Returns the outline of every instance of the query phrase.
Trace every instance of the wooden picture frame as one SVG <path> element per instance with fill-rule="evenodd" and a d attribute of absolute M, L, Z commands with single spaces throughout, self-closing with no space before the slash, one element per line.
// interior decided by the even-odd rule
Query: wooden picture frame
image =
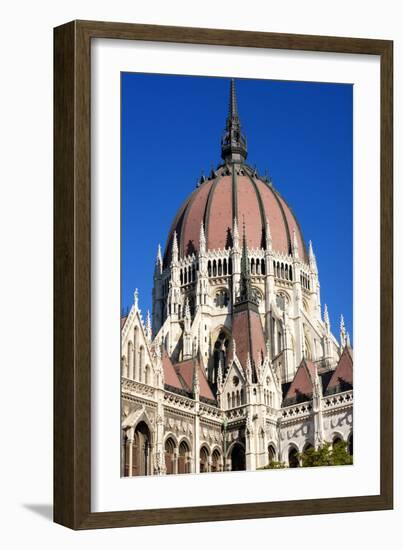
<path fill-rule="evenodd" d="M 316 514 L 391 509 L 393 505 L 393 213 L 393 41 L 299 35 L 84 21 L 73 21 L 54 29 L 54 354 L 54 521 L 73 529 L 103 528 Z M 105 38 L 258 48 L 363 54 L 380 56 L 381 70 L 381 205 L 381 313 L 380 324 L 382 353 L 380 411 L 381 433 L 381 486 L 380 495 L 180 508 L 92 513 L 90 503 L 91 458 L 90 453 L 91 416 L 90 367 L 91 348 L 90 235 L 91 206 L 90 179 L 90 119 L 91 41 L 95 38 Z"/>

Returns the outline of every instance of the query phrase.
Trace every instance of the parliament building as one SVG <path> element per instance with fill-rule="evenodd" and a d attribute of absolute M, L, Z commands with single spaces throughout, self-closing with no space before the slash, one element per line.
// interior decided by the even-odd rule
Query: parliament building
<path fill-rule="evenodd" d="M 291 208 L 269 179 L 247 164 L 247 142 L 242 130 L 238 113 L 234 80 L 230 84 L 229 111 L 221 144 L 222 163 L 207 177 L 202 177 L 175 215 L 163 253 L 159 246 L 155 264 L 152 314 L 142 315 L 137 289 L 130 310 L 121 320 L 121 476 L 178 474 L 259 469 L 275 462 L 291 468 L 300 466 L 299 454 L 310 447 L 318 448 L 326 442 L 346 441 L 351 454 L 353 447 L 353 355 L 348 334 L 342 316 L 338 338 L 332 333 L 327 307 L 321 304 L 319 273 L 311 241 L 306 247 L 302 231 Z"/>

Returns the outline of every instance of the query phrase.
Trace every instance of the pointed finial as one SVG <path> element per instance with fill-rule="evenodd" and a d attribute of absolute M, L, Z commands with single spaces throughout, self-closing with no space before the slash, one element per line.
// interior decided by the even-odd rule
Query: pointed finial
<path fill-rule="evenodd" d="M 176 229 L 173 236 L 172 251 L 172 260 L 173 262 L 177 262 L 178 260 L 178 247 L 177 234 Z"/>
<path fill-rule="evenodd" d="M 151 311 L 147 310 L 146 325 L 146 336 L 148 341 L 151 342 L 152 336 L 151 319 L 150 312 Z"/>
<path fill-rule="evenodd" d="M 193 381 L 193 392 L 195 397 L 198 398 L 200 391 L 200 386 L 199 377 L 198 366 L 197 362 L 194 362 Z"/>
<path fill-rule="evenodd" d="M 270 227 L 269 220 L 270 219 L 266 218 L 266 250 L 271 251 L 272 249 L 272 239 Z"/>
<path fill-rule="evenodd" d="M 161 248 L 160 244 L 158 244 L 156 260 L 155 263 L 154 276 L 158 276 L 161 275 L 163 268 L 163 264 Z"/>
<path fill-rule="evenodd" d="M 295 258 L 299 258 L 299 248 L 297 236 L 295 228 L 293 230 L 293 244 L 292 248 L 293 254 Z"/>
<path fill-rule="evenodd" d="M 138 308 L 138 301 L 139 293 L 137 287 L 134 292 L 134 306 L 137 310 Z"/>
<path fill-rule="evenodd" d="M 234 79 L 231 79 L 230 87 L 229 108 L 229 112 L 226 123 L 226 129 L 221 142 L 221 155 L 224 160 L 228 162 L 244 162 L 247 156 L 246 140 L 241 131 L 241 127 L 238 112 L 236 96 L 235 83 Z"/>
<path fill-rule="evenodd" d="M 329 329 L 330 329 L 330 320 L 328 310 L 327 304 L 325 304 L 324 307 L 324 322 Z"/>
<path fill-rule="evenodd" d="M 313 249 L 312 241 L 310 239 L 309 244 L 309 263 L 312 269 L 316 271 L 317 268 L 316 263 L 316 259 Z"/>
<path fill-rule="evenodd" d="M 343 315 L 341 313 L 340 320 L 340 340 L 342 347 L 345 347 L 347 342 L 345 324 Z"/>
<path fill-rule="evenodd" d="M 206 241 L 204 227 L 203 221 L 201 221 L 200 229 L 200 233 L 199 242 L 200 240 L 199 249 L 200 253 L 204 253 L 206 250 Z"/>
<path fill-rule="evenodd" d="M 348 331 L 346 335 L 346 343 L 348 347 L 351 347 L 350 335 Z"/>
<path fill-rule="evenodd" d="M 235 358 L 236 354 L 236 341 L 234 337 L 233 336 L 232 343 L 232 348 L 233 354 L 233 358 Z"/>

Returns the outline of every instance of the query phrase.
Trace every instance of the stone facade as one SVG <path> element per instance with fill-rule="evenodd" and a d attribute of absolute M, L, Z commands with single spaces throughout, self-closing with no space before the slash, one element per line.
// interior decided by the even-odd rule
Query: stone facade
<path fill-rule="evenodd" d="M 129 314 L 122 318 L 121 363 L 122 417 L 122 476 L 203 472 L 260 468 L 272 461 L 282 462 L 287 466 L 298 466 L 298 454 L 308 446 L 319 447 L 326 441 L 346 440 L 352 450 L 353 383 L 352 374 L 353 359 L 348 334 L 341 317 L 339 341 L 332 333 L 326 305 L 322 314 L 318 268 L 311 242 L 306 249 L 299 226 L 287 204 L 270 182 L 246 164 L 246 140 L 241 132 L 234 87 L 231 81 L 230 110 L 222 143 L 223 164 L 199 182 L 196 190 L 174 220 L 163 257 L 159 246 L 154 271 L 153 317 L 142 318 L 137 290 Z M 225 246 L 215 248 L 224 238 Z M 242 228 L 237 224 L 242 213 Z M 253 216 L 254 206 L 259 215 Z"/>

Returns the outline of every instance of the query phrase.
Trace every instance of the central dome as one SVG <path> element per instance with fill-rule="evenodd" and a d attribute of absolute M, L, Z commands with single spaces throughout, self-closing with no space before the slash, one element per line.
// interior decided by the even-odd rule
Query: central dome
<path fill-rule="evenodd" d="M 243 164 L 234 164 L 219 168 L 213 177 L 203 182 L 186 200 L 179 210 L 170 229 L 164 260 L 165 265 L 169 265 L 174 233 L 177 233 L 179 256 L 183 257 L 199 251 L 200 226 L 203 221 L 206 238 L 207 250 L 232 248 L 232 238 L 233 218 L 237 219 L 239 224 L 244 224 L 248 249 L 265 248 L 265 236 L 266 220 L 269 221 L 273 250 L 287 255 L 291 253 L 293 235 L 295 231 L 301 259 L 307 260 L 306 247 L 297 221 L 289 206 L 276 190 L 266 181 L 258 177 L 251 168 Z"/>
<path fill-rule="evenodd" d="M 287 255 L 291 254 L 293 241 L 295 232 L 300 257 L 307 262 L 307 253 L 303 237 L 296 219 L 289 206 L 267 179 L 259 177 L 258 173 L 244 162 L 247 156 L 246 139 L 242 133 L 237 109 L 234 80 L 231 80 L 229 112 L 222 142 L 222 155 L 224 162 L 217 170 L 213 171 L 210 178 L 202 178 L 194 192 L 183 203 L 174 220 L 169 233 L 164 258 L 164 265 L 169 266 L 174 236 L 176 232 L 180 258 L 199 252 L 200 227 L 203 222 L 206 239 L 207 250 L 226 249 L 232 247 L 232 235 L 234 219 L 245 228 L 248 249 L 265 248 L 265 236 L 267 221 L 270 228 L 273 251 Z"/>

